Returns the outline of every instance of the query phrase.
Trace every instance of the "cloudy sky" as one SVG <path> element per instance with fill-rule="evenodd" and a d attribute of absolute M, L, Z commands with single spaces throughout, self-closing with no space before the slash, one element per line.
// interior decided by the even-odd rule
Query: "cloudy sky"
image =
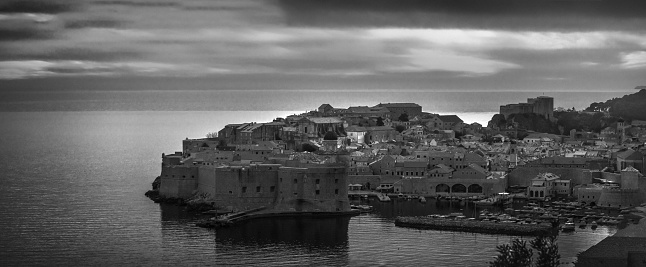
<path fill-rule="evenodd" d="M 629 90 L 638 85 L 646 85 L 646 1 L 638 0 L 81 0 L 0 0 L 0 82 L 5 88 L 48 89 L 104 88 L 109 89 L 319 89 L 510 90 L 561 90 Z"/>

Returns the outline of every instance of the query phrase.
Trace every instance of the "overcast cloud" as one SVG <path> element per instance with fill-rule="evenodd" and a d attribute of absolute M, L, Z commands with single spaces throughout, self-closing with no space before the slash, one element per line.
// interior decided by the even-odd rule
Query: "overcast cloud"
<path fill-rule="evenodd" d="M 201 82 L 194 87 L 203 89 L 203 81 L 213 81 L 212 88 L 242 88 L 259 89 L 360 88 L 451 89 L 478 90 L 482 89 L 551 90 L 624 90 L 646 82 L 646 2 L 629 0 L 598 1 L 510 0 L 441 0 L 433 1 L 411 0 L 277 0 L 163 0 L 8 0 L 0 3 L 0 79 L 7 83 L 36 85 L 52 79 L 76 80 L 81 84 L 113 78 L 143 81 L 174 77 L 178 79 L 199 78 Z"/>

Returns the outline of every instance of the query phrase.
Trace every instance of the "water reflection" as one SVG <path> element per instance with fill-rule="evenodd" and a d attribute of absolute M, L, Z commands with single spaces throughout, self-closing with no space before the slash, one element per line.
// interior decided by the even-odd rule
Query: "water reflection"
<path fill-rule="evenodd" d="M 336 217 L 334 218 L 269 218 L 253 220 L 227 228 L 217 229 L 215 236 L 217 245 L 216 250 L 218 257 L 218 263 L 226 265 L 232 263 L 248 265 L 273 265 L 278 264 L 283 265 L 348 265 L 348 228 L 351 217 Z M 245 255 L 241 260 L 237 251 Z"/>

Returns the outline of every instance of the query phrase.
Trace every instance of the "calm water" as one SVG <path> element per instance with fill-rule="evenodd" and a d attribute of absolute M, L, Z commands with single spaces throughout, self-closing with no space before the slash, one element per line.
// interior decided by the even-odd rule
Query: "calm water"
<path fill-rule="evenodd" d="M 81 112 L 0 112 L 0 169 L 0 266 L 35 265 L 61 266 L 78 265 L 112 266 L 117 265 L 184 265 L 259 265 L 341 265 L 362 266 L 385 265 L 483 266 L 492 258 L 496 244 L 508 243 L 511 237 L 491 235 L 420 230 L 395 227 L 393 221 L 396 215 L 418 215 L 459 210 L 465 207 L 407 202 L 387 203 L 371 202 L 378 208 L 376 213 L 353 217 L 318 220 L 300 219 L 259 220 L 222 230 L 215 231 L 192 226 L 198 218 L 179 207 L 157 205 L 143 196 L 153 179 L 159 174 L 161 153 L 181 150 L 181 139 L 188 137 L 194 138 L 219 129 L 226 123 L 244 121 L 265 121 L 277 116 L 284 116 L 286 112 L 249 111 L 245 112 L 221 111 L 216 112 L 112 111 L 85 111 Z M 572 261 L 577 253 L 596 243 L 616 230 L 601 227 L 595 231 L 588 229 L 559 237 L 564 261 Z"/>

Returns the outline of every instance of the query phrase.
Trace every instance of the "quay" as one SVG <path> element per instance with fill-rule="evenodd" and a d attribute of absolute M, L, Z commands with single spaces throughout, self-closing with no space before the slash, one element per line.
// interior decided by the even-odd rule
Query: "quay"
<path fill-rule="evenodd" d="M 551 235 L 558 233 L 558 228 L 543 224 L 520 224 L 501 222 L 483 221 L 464 219 L 437 218 L 425 216 L 416 216 L 414 217 L 397 217 L 395 220 L 395 226 L 421 229 L 425 229 L 470 232 L 478 233 L 499 234 L 522 236 L 528 236 Z"/>
<path fill-rule="evenodd" d="M 344 216 L 355 216 L 360 214 L 361 210 L 355 210 L 336 212 L 327 212 L 319 211 L 321 212 L 311 211 L 306 212 L 286 211 L 276 211 L 262 212 L 266 209 L 263 207 L 252 210 L 240 212 L 224 216 L 220 216 L 198 221 L 195 226 L 206 228 L 215 228 L 228 227 L 242 222 L 260 218 L 287 217 L 309 217 L 324 218 Z"/>

